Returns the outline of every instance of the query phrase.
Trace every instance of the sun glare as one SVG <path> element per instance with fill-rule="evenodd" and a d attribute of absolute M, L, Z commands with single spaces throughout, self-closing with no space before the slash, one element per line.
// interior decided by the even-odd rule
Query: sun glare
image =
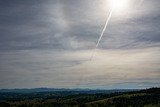
<path fill-rule="evenodd" d="M 111 7 L 119 11 L 123 11 L 127 10 L 127 9 L 129 6 L 129 0 L 109 0 Z"/>

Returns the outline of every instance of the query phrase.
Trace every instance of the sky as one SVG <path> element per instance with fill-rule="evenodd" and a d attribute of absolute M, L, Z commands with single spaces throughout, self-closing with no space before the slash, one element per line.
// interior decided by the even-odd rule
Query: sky
<path fill-rule="evenodd" d="M 102 89 L 127 89 L 132 88 L 134 89 L 154 87 L 160 87 L 160 29 L 160 0 L 128 0 L 127 8 L 123 10 L 114 10 L 106 30 L 100 43 L 92 60 L 90 58 L 110 11 L 110 6 L 108 0 L 0 0 L 0 88 L 35 88 L 39 87 L 58 88 L 79 88 Z"/>

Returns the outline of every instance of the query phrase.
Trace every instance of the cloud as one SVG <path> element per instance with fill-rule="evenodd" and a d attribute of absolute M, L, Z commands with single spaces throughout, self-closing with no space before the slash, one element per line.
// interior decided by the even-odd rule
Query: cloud
<path fill-rule="evenodd" d="M 91 63 L 89 60 L 89 56 L 91 55 L 91 51 L 86 50 L 80 51 L 39 51 L 32 51 L 6 52 L 1 53 L 0 60 L 4 61 L 0 63 L 1 77 L 0 81 L 2 87 L 10 88 L 15 87 L 22 87 L 20 88 L 29 87 L 39 87 L 43 86 L 50 87 L 66 87 L 70 88 L 81 87 L 86 88 L 84 87 L 90 86 L 93 88 L 102 88 L 100 87 L 107 88 L 118 87 L 117 84 L 119 83 L 124 84 L 132 82 L 134 83 L 126 85 L 127 88 L 131 87 L 136 84 L 145 85 L 145 87 L 149 87 L 153 83 L 152 85 L 159 85 L 159 75 L 160 77 L 159 69 L 160 71 L 159 64 L 160 64 L 159 59 L 160 58 L 159 53 L 160 49 L 158 48 L 152 48 L 129 50 L 108 50 L 106 51 L 102 50 L 98 50 L 94 59 Z M 138 86 L 134 88 L 139 88 Z M 150 84 L 146 83 L 150 82 Z"/>
<path fill-rule="evenodd" d="M 159 0 L 145 1 L 139 6 L 137 5 L 141 0 L 133 0 L 131 5 L 128 11 L 118 14 L 115 11 L 110 21 L 107 29 L 99 46 L 99 49 L 96 54 L 94 62 L 88 62 L 93 48 L 94 48 L 99 37 L 109 11 L 109 8 L 107 2 L 103 0 L 82 0 L 78 1 L 72 0 L 46 0 L 32 1 L 6 0 L 4 1 L 0 1 L 0 76 L 1 74 L 0 83 L 0 88 L 25 87 L 39 87 L 43 86 L 50 87 L 86 87 L 88 86 L 94 88 L 115 88 L 119 87 L 126 88 L 139 86 L 139 88 L 152 86 L 156 85 L 157 87 L 159 81 L 158 76 L 160 76 L 159 59 L 160 36 L 159 27 L 160 29 L 159 12 L 160 4 Z"/>
<path fill-rule="evenodd" d="M 2 2 L 1 11 L 1 24 L 0 29 L 1 37 L 0 50 L 12 50 L 49 49 L 69 49 L 73 50 L 78 49 L 88 49 L 94 47 L 97 40 L 104 25 L 105 20 L 109 10 L 107 6 L 109 5 L 103 1 L 98 1 L 94 0 L 90 3 L 89 0 L 75 1 L 71 0 L 67 1 L 49 1 L 51 0 L 37 2 L 25 1 L 21 2 L 16 0 L 14 2 L 8 1 Z M 137 47 L 141 47 L 138 45 L 142 42 L 151 46 L 155 44 L 160 41 L 159 36 L 159 29 L 158 31 L 160 21 L 158 20 L 159 14 L 158 10 L 159 8 L 159 1 L 145 1 L 141 7 L 136 7 L 136 3 L 140 1 L 134 0 L 133 5 L 125 15 L 121 15 L 117 16 L 115 12 L 112 17 L 106 32 L 105 33 L 104 38 L 101 44 L 101 48 L 111 48 L 115 49 L 120 48 L 135 48 L 135 43 Z M 105 6 L 107 8 L 101 8 Z"/>

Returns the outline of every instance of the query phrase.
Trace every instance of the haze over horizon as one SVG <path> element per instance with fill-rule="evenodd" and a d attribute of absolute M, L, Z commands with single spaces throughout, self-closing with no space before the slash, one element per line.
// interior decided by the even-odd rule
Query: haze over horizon
<path fill-rule="evenodd" d="M 79 88 L 102 89 L 128 89 L 126 88 L 134 89 L 154 87 L 160 87 L 160 19 L 160 0 L 135 0 L 128 0 L 130 2 L 125 10 L 121 11 L 115 10 L 112 15 L 102 39 L 92 61 L 90 59 L 94 48 L 102 30 L 110 9 L 109 3 L 105 0 L 0 0 L 0 89 L 5 88 L 35 88 L 40 87 L 63 88 Z"/>

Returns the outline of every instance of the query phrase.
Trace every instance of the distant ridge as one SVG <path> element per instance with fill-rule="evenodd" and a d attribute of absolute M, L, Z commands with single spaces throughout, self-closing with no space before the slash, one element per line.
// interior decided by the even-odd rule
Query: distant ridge
<path fill-rule="evenodd" d="M 104 90 L 100 89 L 80 89 L 76 88 L 78 89 L 74 89 L 60 88 L 32 88 L 30 89 L 24 88 L 22 89 L 0 89 L 0 93 L 8 92 L 15 93 L 27 93 L 42 92 L 49 92 L 64 91 L 71 91 L 86 92 L 97 93 L 106 92 L 110 93 L 117 92 L 122 92 L 135 91 L 139 89 L 114 89 L 106 90 L 102 89 Z"/>

